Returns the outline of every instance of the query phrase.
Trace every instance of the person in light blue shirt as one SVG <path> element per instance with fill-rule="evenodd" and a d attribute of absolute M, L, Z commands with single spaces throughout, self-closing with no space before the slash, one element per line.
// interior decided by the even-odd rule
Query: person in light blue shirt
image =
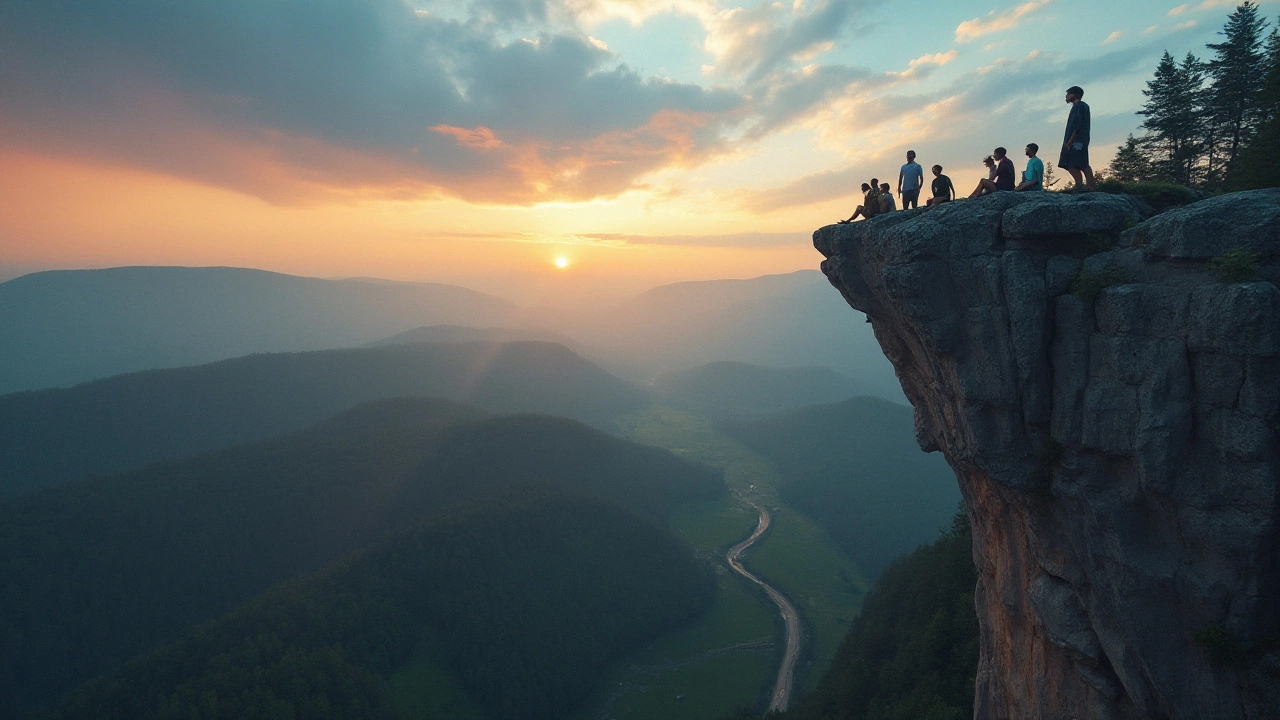
<path fill-rule="evenodd" d="M 916 153 L 909 150 L 906 154 L 907 163 L 901 167 L 898 182 L 898 193 L 902 199 L 902 210 L 917 207 L 919 195 L 923 185 L 923 167 L 915 162 Z"/>
<path fill-rule="evenodd" d="M 1015 189 L 1019 191 L 1039 191 L 1044 190 L 1044 164 L 1037 156 L 1039 146 L 1035 143 L 1029 143 L 1026 147 L 1025 152 L 1028 159 L 1027 167 L 1022 176 L 1022 181 Z"/>

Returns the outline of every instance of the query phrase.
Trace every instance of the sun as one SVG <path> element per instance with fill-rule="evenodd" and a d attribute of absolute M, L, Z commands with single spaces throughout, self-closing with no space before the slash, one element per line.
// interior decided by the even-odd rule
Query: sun
<path fill-rule="evenodd" d="M 554 264 L 556 268 L 563 269 L 567 268 L 570 264 L 568 258 L 563 256 L 555 257 Z"/>

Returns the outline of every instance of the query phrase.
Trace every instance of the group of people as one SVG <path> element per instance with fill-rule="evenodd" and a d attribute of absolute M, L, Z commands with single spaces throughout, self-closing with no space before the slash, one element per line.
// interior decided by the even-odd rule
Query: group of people
<path fill-rule="evenodd" d="M 1084 90 L 1077 85 L 1066 90 L 1066 102 L 1072 105 L 1066 129 L 1058 166 L 1070 173 L 1078 190 L 1094 191 L 1095 179 L 1089 163 L 1088 150 L 1091 120 L 1089 107 L 1082 100 Z M 1019 183 L 1014 180 L 1014 166 L 1004 147 L 998 147 L 983 161 L 989 173 L 967 197 L 974 198 L 1001 191 L 1041 191 L 1045 189 L 1045 165 L 1038 156 L 1039 146 L 1030 142 L 1025 149 L 1027 164 Z M 862 183 L 863 202 L 849 218 L 838 222 L 849 223 L 860 217 L 865 219 L 898 209 L 890 185 L 873 178 L 869 183 Z M 908 150 L 905 163 L 900 169 L 897 192 L 902 201 L 902 210 L 916 208 L 924 182 L 923 168 L 915 161 L 916 152 Z M 931 184 L 932 197 L 927 200 L 926 208 L 959 199 L 951 178 L 943 174 L 942 165 L 934 165 L 931 169 L 934 178 Z"/>

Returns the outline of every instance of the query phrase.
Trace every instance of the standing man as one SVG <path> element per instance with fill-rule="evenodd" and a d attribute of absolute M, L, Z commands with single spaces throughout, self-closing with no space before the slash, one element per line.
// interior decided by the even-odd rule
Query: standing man
<path fill-rule="evenodd" d="M 901 167 L 898 182 L 898 193 L 902 199 L 902 210 L 918 207 L 918 198 L 923 185 L 923 171 L 922 166 L 915 162 L 916 154 L 913 150 L 909 150 L 906 154 L 907 163 Z"/>
<path fill-rule="evenodd" d="M 1036 191 L 1043 190 L 1044 170 L 1043 162 L 1037 156 L 1039 146 L 1035 143 L 1030 143 L 1026 146 L 1025 153 L 1028 158 L 1027 168 L 1022 177 L 1022 182 L 1016 187 L 1016 191 Z"/>
<path fill-rule="evenodd" d="M 1059 166 L 1070 173 L 1075 183 L 1075 190 L 1093 191 L 1095 187 L 1095 179 L 1089 163 L 1088 147 L 1090 139 L 1091 119 L 1089 106 L 1082 101 L 1083 89 L 1078 86 L 1073 86 L 1066 91 L 1065 101 L 1072 105 L 1065 131 L 1063 148 L 1060 157 Z"/>

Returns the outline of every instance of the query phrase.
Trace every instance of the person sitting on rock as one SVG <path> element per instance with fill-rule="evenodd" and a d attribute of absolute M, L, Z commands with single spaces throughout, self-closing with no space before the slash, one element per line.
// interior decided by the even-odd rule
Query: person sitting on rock
<path fill-rule="evenodd" d="M 869 202 L 870 190 L 871 186 L 867 183 L 862 183 L 861 187 L 864 197 L 864 203 L 856 208 L 854 213 L 847 219 L 838 221 L 839 224 L 844 224 L 851 223 L 860 216 L 864 218 L 868 218 L 877 213 L 872 211 L 869 215 L 867 209 Z M 878 200 L 875 207 L 878 213 Z"/>
<path fill-rule="evenodd" d="M 988 178 L 980 181 L 976 188 L 968 197 L 973 198 L 988 194 L 995 191 L 995 181 L 997 173 L 996 161 L 993 157 L 989 155 L 982 160 L 988 171 Z"/>
<path fill-rule="evenodd" d="M 996 147 L 993 153 L 984 163 L 990 160 L 994 162 L 995 166 L 989 178 L 981 181 L 976 189 L 969 197 L 974 198 L 999 191 L 1011 191 L 1015 189 L 1014 176 L 1014 167 L 1012 161 L 1007 158 L 1007 150 L 1003 147 Z"/>
<path fill-rule="evenodd" d="M 1044 178 L 1044 164 L 1037 156 L 1039 146 L 1035 143 L 1029 143 L 1026 147 L 1025 152 L 1028 159 L 1027 169 L 1022 176 L 1022 182 L 1016 187 L 1016 191 L 1040 191 L 1044 190 L 1043 182 Z"/>
<path fill-rule="evenodd" d="M 887 183 L 880 184 L 880 202 L 881 212 L 887 212 L 896 211 L 896 204 L 891 190 L 891 186 Z"/>
<path fill-rule="evenodd" d="M 931 207 L 942 203 L 951 201 L 956 195 L 955 189 L 951 179 L 947 176 L 942 174 L 943 167 L 940 165 L 934 165 L 931 169 L 935 177 L 931 184 L 932 196 L 927 202 L 927 207 Z"/>

